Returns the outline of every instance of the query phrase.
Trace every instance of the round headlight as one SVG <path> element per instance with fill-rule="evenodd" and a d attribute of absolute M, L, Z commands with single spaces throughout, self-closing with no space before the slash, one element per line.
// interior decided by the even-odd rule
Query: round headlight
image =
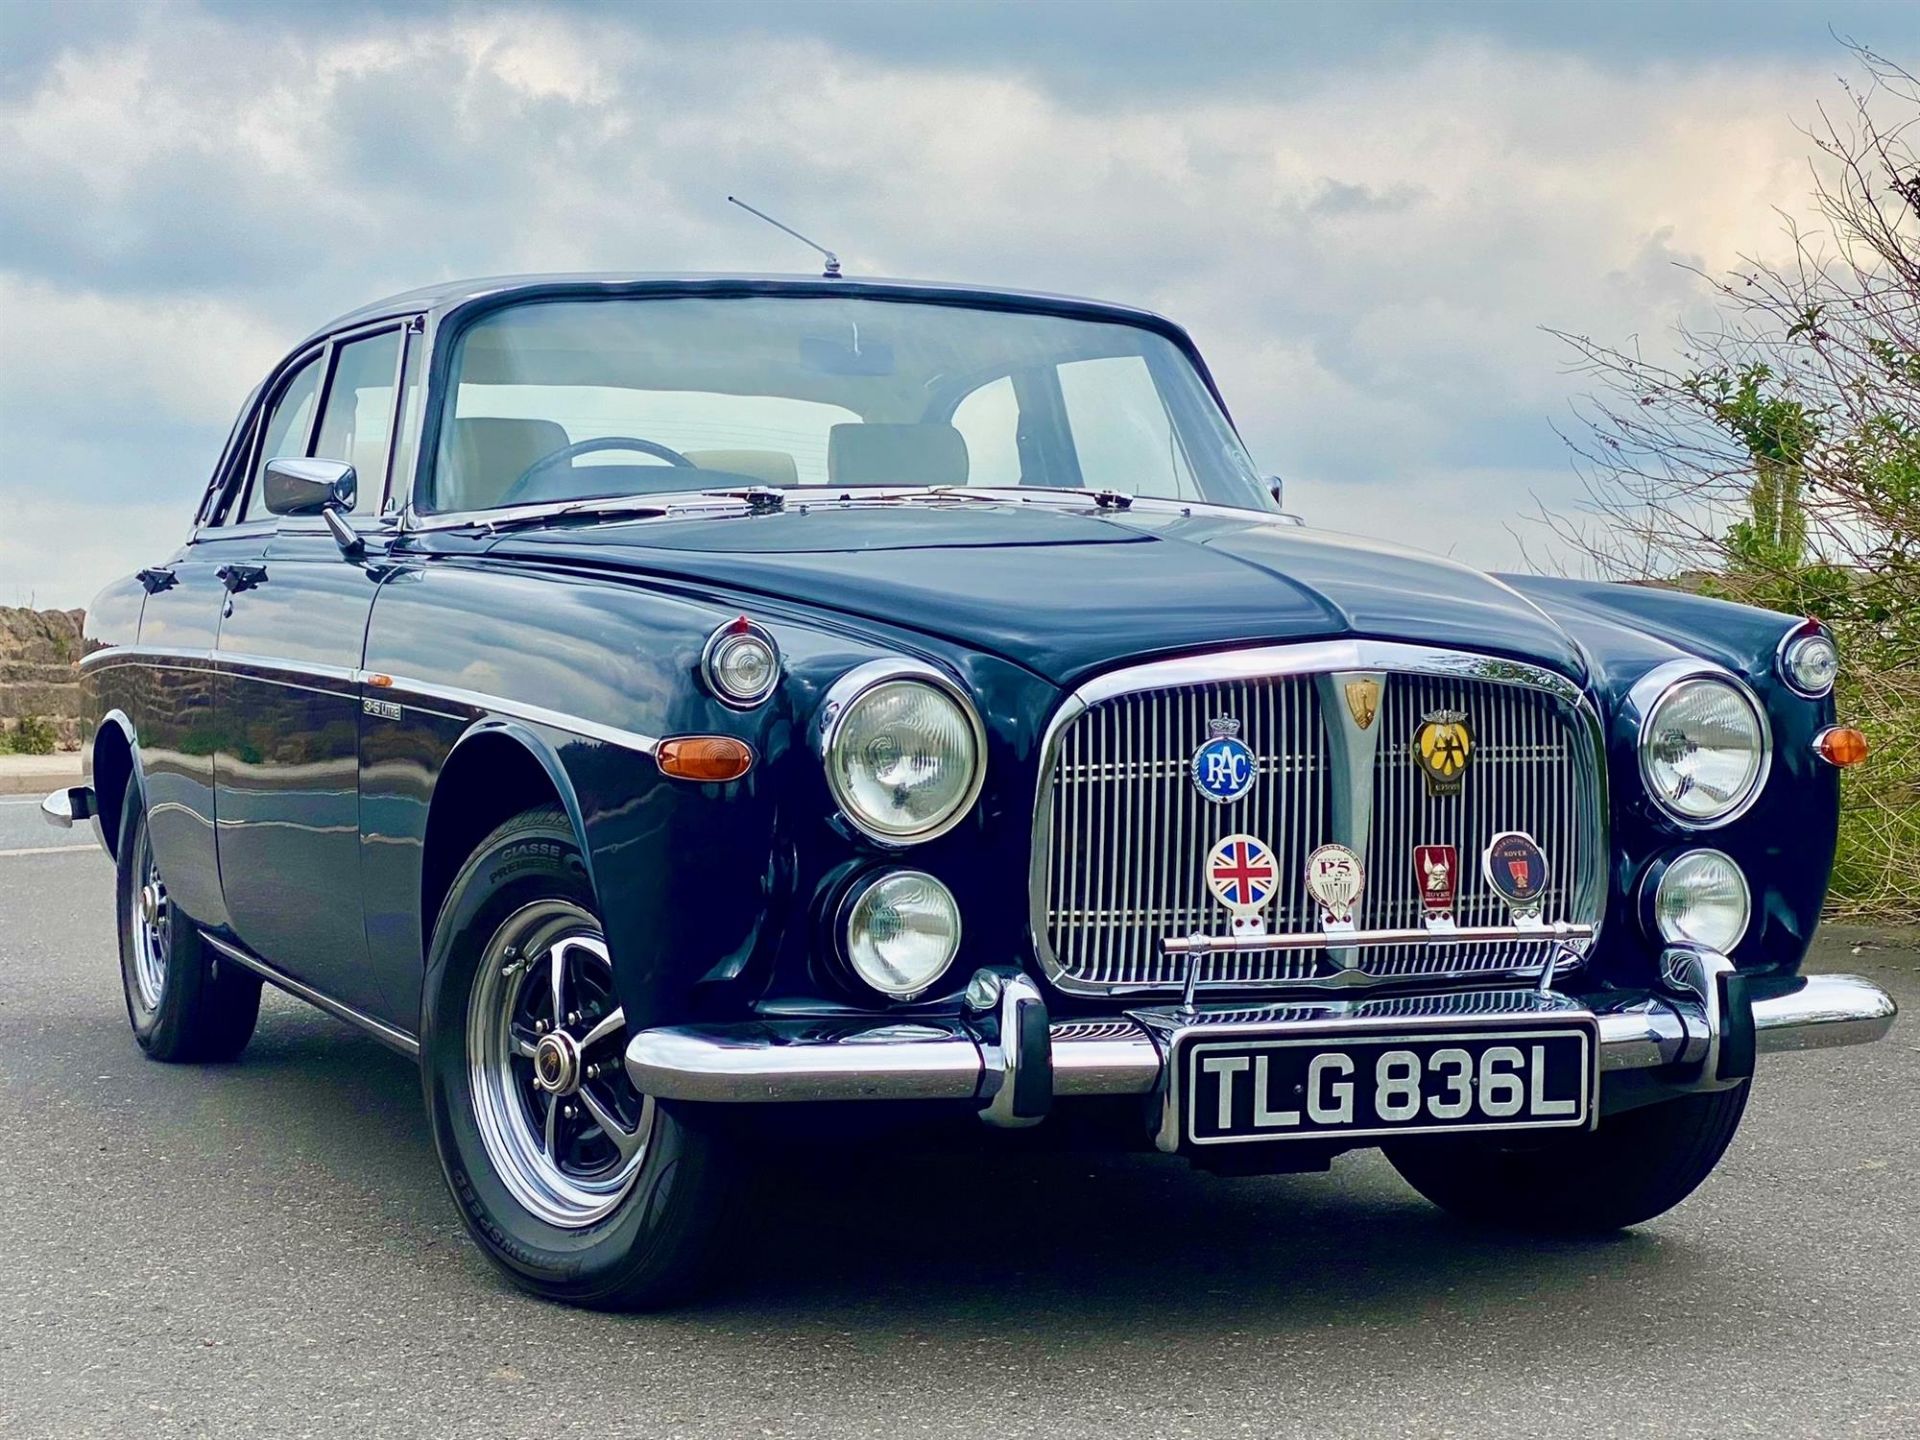
<path fill-rule="evenodd" d="M 1720 679 L 1695 675 L 1667 686 L 1654 701 L 1643 722 L 1639 739 L 1643 778 L 1654 799 L 1675 818 L 1687 824 L 1707 824 L 1729 819 L 1744 808 L 1757 792 L 1767 761 L 1768 732 L 1758 708 L 1743 689 Z"/>
<path fill-rule="evenodd" d="M 700 666 L 708 688 L 722 702 L 735 708 L 752 708 L 768 699 L 779 681 L 780 670 L 779 654 L 771 634 L 744 617 L 714 631 L 705 645 Z"/>
<path fill-rule="evenodd" d="M 1831 692 L 1838 674 L 1839 659 L 1835 643 L 1823 632 L 1809 631 L 1793 634 L 1780 653 L 1780 669 L 1786 683 L 1804 697 L 1818 699 Z"/>
<path fill-rule="evenodd" d="M 918 871 L 892 871 L 870 882 L 854 894 L 846 913 L 845 956 L 862 983 L 893 999 L 912 999 L 928 991 L 953 962 L 962 933 L 958 908 L 950 891 L 936 878 Z"/>
<path fill-rule="evenodd" d="M 1661 938 L 1669 942 L 1690 942 L 1725 954 L 1743 937 L 1750 919 L 1750 892 L 1741 870 L 1727 855 L 1715 850 L 1694 850 L 1677 857 L 1666 867 L 1659 880 L 1654 899 L 1654 919 Z"/>
<path fill-rule="evenodd" d="M 843 699 L 829 692 L 823 751 L 830 789 L 843 812 L 859 828 L 878 839 L 896 844 L 930 839 L 956 824 L 979 793 L 984 768 L 984 734 L 973 708 L 960 693 L 933 672 L 904 674 L 889 666 L 864 677 L 857 669 L 834 688 L 853 692 Z"/>

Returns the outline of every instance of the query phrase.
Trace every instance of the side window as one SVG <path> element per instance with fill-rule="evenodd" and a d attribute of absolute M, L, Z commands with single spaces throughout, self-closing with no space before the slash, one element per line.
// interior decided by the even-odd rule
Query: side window
<path fill-rule="evenodd" d="M 268 459 L 289 455 L 304 456 L 319 384 L 318 356 L 303 363 L 283 388 L 267 418 L 250 485 L 243 520 L 266 518 L 269 514 L 262 498 L 260 479 Z"/>
<path fill-rule="evenodd" d="M 354 466 L 359 479 L 355 513 L 377 511 L 385 484 L 394 413 L 395 379 L 402 333 L 397 328 L 342 345 L 336 349 L 333 371 L 313 453 L 318 458 L 343 461 Z"/>
<path fill-rule="evenodd" d="M 1022 474 L 1018 438 L 1019 409 L 1011 377 L 1002 377 L 969 393 L 955 408 L 950 422 L 961 434 L 969 454 L 968 485 L 1012 487 L 1021 484 Z"/>
<path fill-rule="evenodd" d="M 1198 499 L 1201 494 L 1145 359 L 1135 354 L 1068 362 L 1057 369 L 1067 420 L 1085 486 L 1161 498 Z"/>

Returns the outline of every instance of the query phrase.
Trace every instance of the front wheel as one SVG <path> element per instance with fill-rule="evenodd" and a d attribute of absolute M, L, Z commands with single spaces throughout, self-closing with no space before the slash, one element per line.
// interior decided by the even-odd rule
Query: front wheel
<path fill-rule="evenodd" d="M 1602 1233 L 1632 1226 L 1664 1213 L 1691 1194 L 1714 1169 L 1731 1142 L 1747 1104 L 1750 1081 L 1729 1088 L 1690 1095 L 1618 1114 L 1590 1132 L 1545 1134 L 1531 1139 L 1489 1137 L 1408 1140 L 1387 1147 L 1388 1158 L 1406 1181 L 1431 1202 L 1468 1220 L 1535 1232 Z"/>
<path fill-rule="evenodd" d="M 658 1304 L 686 1290 L 706 1259 L 728 1187 L 726 1145 L 635 1090 L 623 1069 L 628 1031 L 582 857 L 564 815 L 544 808 L 509 820 L 482 843 L 453 882 L 434 935 L 426 982 L 422 1044 L 423 1076 L 436 1148 L 453 1195 L 481 1249 L 515 1282 L 548 1298 L 610 1310 Z"/>

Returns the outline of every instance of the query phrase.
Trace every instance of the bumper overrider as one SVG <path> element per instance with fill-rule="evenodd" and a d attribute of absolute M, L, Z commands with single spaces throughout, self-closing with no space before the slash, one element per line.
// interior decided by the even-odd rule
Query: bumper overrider
<path fill-rule="evenodd" d="M 972 1102 L 989 1124 L 1013 1127 L 1040 1122 L 1058 1097 L 1157 1096 L 1165 1113 L 1157 1137 L 1162 1149 L 1178 1148 L 1170 1058 L 1177 1038 L 1203 1028 L 1208 1034 L 1321 1035 L 1331 1029 L 1392 1033 L 1396 1028 L 1466 1021 L 1491 1028 L 1563 1019 L 1596 1027 L 1602 1112 L 1636 1103 L 1634 1076 L 1652 1081 L 1653 1093 L 1721 1088 L 1751 1076 L 1758 1054 L 1863 1044 L 1887 1034 L 1898 1008 L 1883 988 L 1859 976 L 1748 977 L 1716 952 L 1675 946 L 1662 953 L 1662 990 L 1569 995 L 1541 988 L 1454 990 L 1360 998 L 1289 995 L 1272 1003 L 1175 1004 L 1132 1009 L 1107 1018 L 1052 1018 L 1037 986 L 1019 971 L 983 971 L 968 992 L 978 1004 L 963 1018 L 784 1019 L 649 1029 L 634 1035 L 625 1057 L 629 1076 L 642 1092 L 667 1100 L 720 1103 L 904 1100 Z"/>

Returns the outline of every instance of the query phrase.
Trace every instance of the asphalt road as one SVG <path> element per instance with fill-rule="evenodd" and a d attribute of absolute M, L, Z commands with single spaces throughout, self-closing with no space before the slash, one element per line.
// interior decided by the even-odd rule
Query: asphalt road
<path fill-rule="evenodd" d="M 1635 1234 L 1603 1242 L 1542 1244 L 1478 1234 L 1431 1211 L 1372 1154 L 1343 1158 L 1330 1175 L 1228 1181 L 1155 1158 L 1043 1154 L 836 1156 L 767 1179 L 722 1293 L 695 1309 L 637 1318 L 581 1314 L 526 1299 L 500 1282 L 465 1238 L 437 1174 L 410 1065 L 316 1012 L 275 997 L 242 1064 L 197 1070 L 147 1063 L 127 1036 L 111 943 L 109 862 L 85 852 L 0 857 L 0 1436 L 138 1435 L 571 1436 L 1580 1436 L 1908 1436 L 1920 1434 L 1920 1036 L 1912 1018 L 1875 1048 L 1769 1059 L 1743 1130 L 1721 1171 L 1690 1203 Z M 1852 952 L 1862 935 L 1828 934 L 1819 965 L 1871 973 L 1920 1015 L 1920 956 L 1909 942 Z M 61 842 L 24 807 L 0 805 L 0 852 Z"/>

